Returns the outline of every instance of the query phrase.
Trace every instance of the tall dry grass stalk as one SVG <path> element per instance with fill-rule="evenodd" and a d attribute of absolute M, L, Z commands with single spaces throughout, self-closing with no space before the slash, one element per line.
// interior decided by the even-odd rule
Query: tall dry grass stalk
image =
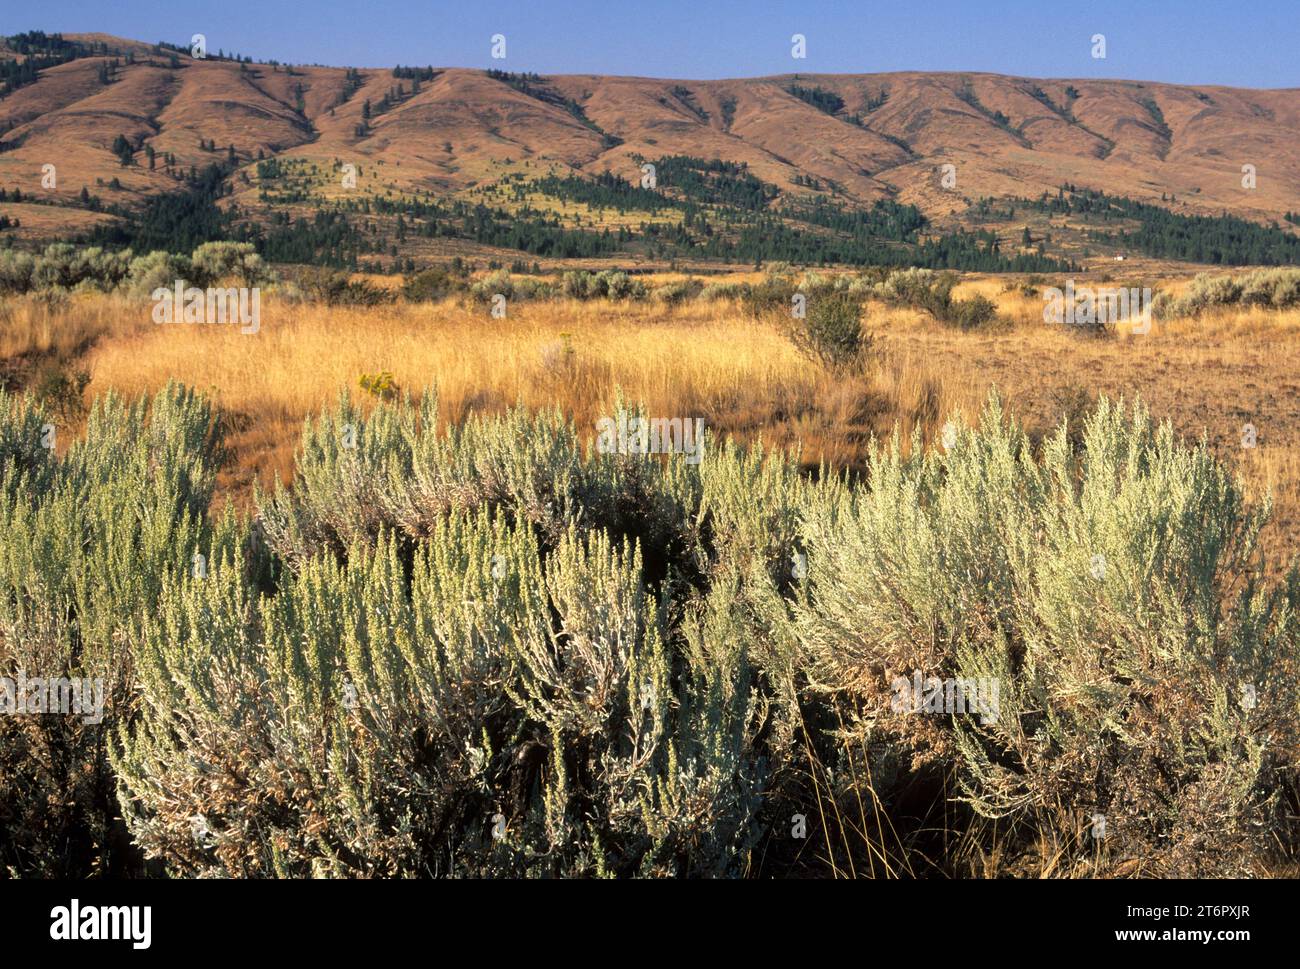
<path fill-rule="evenodd" d="M 0 297 L 0 360 L 36 356 L 52 356 L 63 359 L 81 352 L 106 335 L 133 332 L 150 323 L 148 313 L 138 304 L 123 297 L 94 293 L 42 297 Z"/>

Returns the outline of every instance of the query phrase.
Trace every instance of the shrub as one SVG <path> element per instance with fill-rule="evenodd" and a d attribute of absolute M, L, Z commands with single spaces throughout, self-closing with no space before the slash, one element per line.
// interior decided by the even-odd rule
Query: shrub
<path fill-rule="evenodd" d="M 234 276 L 246 287 L 274 281 L 275 277 L 251 243 L 244 243 L 219 241 L 202 244 L 190 256 L 191 272 L 196 286 L 207 287 Z"/>
<path fill-rule="evenodd" d="M 130 263 L 126 283 L 128 294 L 139 299 L 151 299 L 154 292 L 160 288 L 172 290 L 178 279 L 190 280 L 192 276 L 190 264 L 187 259 L 161 251 L 156 251 L 134 259 Z"/>
<path fill-rule="evenodd" d="M 46 487 L 47 477 L 53 466 L 51 449 L 45 446 L 43 429 L 47 422 L 44 414 L 30 398 L 13 396 L 0 387 L 0 479 L 6 492 L 21 485 L 39 493 Z"/>
<path fill-rule="evenodd" d="M 532 300 L 549 299 L 554 295 L 553 288 L 547 280 L 532 276 L 522 276 L 513 278 L 511 286 L 511 295 L 514 300 Z"/>
<path fill-rule="evenodd" d="M 69 373 L 56 361 L 49 361 L 38 371 L 31 389 L 32 397 L 44 411 L 60 419 L 63 424 L 71 423 L 83 416 L 84 408 L 83 394 L 90 380 L 90 373 L 82 368 Z"/>
<path fill-rule="evenodd" d="M 31 440 L 43 417 L 0 405 L 0 675 L 83 678 L 102 681 L 103 721 L 95 724 L 79 716 L 0 716 L 0 867 L 19 875 L 66 878 L 140 873 L 141 859 L 122 826 L 107 749 L 116 726 L 126 720 L 134 702 L 131 642 L 136 624 L 154 608 L 165 582 L 192 569 L 192 558 L 201 543 L 218 547 L 230 541 L 231 526 L 210 528 L 202 521 L 215 479 L 217 440 L 208 406 L 192 394 L 171 386 L 152 400 L 129 405 L 113 396 L 99 400 L 90 415 L 84 440 L 74 443 L 61 460 L 33 455 Z"/>
<path fill-rule="evenodd" d="M 398 391 L 392 372 L 386 371 L 373 374 L 362 374 L 358 382 L 360 387 L 371 395 L 381 399 L 392 397 L 396 395 Z"/>
<path fill-rule="evenodd" d="M 626 272 L 606 270 L 599 273 L 597 277 L 605 295 L 614 300 L 634 298 L 644 298 L 646 294 L 644 283 L 640 280 L 634 280 Z"/>
<path fill-rule="evenodd" d="M 832 293 L 810 298 L 804 319 L 793 319 L 790 331 L 792 341 L 801 352 L 831 370 L 844 370 L 858 365 L 871 342 L 863 333 L 861 322 L 861 301 L 845 293 Z"/>
<path fill-rule="evenodd" d="M 132 256 L 129 251 L 111 253 L 96 247 L 79 248 L 63 242 L 50 245 L 30 262 L 17 259 L 10 261 L 8 270 L 0 270 L 11 279 L 10 285 L 15 289 L 23 285 L 22 274 L 31 265 L 26 281 L 27 288 L 47 290 L 95 289 L 107 291 L 118 285 L 127 274 Z"/>
<path fill-rule="evenodd" d="M 310 269 L 302 275 L 299 285 L 308 298 L 334 306 L 373 306 L 386 305 L 395 302 L 395 295 L 392 291 L 375 285 L 364 279 L 352 280 L 349 273 L 324 269 Z"/>
<path fill-rule="evenodd" d="M 107 252 L 97 247 L 89 247 L 79 251 L 72 261 L 71 272 L 75 285 L 106 292 L 114 289 L 126 278 L 132 258 L 130 250 Z"/>
<path fill-rule="evenodd" d="M 130 250 L 109 252 L 96 247 L 79 248 L 69 244 L 52 244 L 36 257 L 12 251 L 0 252 L 0 291 L 23 292 L 33 289 L 46 291 L 93 290 L 107 292 L 123 286 L 132 297 L 146 299 L 158 288 L 173 288 L 177 279 L 183 279 L 190 285 L 205 287 L 227 277 L 237 277 L 245 286 L 274 282 L 275 277 L 249 243 L 213 242 L 197 247 L 191 259 L 158 250 L 136 258 Z"/>
<path fill-rule="evenodd" d="M 877 298 L 893 304 L 911 306 L 926 310 L 937 317 L 951 304 L 951 293 L 957 282 L 957 276 L 952 273 L 938 273 L 930 269 L 910 268 L 892 272 L 886 280 L 875 285 L 873 295 Z"/>
<path fill-rule="evenodd" d="M 513 519 L 526 521 L 554 540 L 571 525 L 608 528 L 619 534 L 635 535 L 660 558 L 680 538 L 684 528 L 677 490 L 688 487 L 681 465 L 610 455 L 588 464 L 575 428 L 555 413 L 532 414 L 519 407 L 502 415 L 473 416 L 443 437 L 439 437 L 437 392 L 425 391 L 418 410 L 404 401 L 376 407 L 366 419 L 345 395 L 334 410 L 307 422 L 298 461 L 297 485 L 291 490 L 278 488 L 272 496 L 257 495 L 268 544 L 292 567 L 325 550 L 339 554 L 357 540 L 372 541 L 385 529 L 397 530 L 412 542 L 424 538 L 450 510 L 503 510 Z"/>
<path fill-rule="evenodd" d="M 647 294 L 644 282 L 621 271 L 605 270 L 595 274 L 584 271 L 567 271 L 562 278 L 562 292 L 569 297 L 584 300 L 602 298 L 617 299 L 643 299 Z"/>
<path fill-rule="evenodd" d="M 496 294 L 502 295 L 511 300 L 516 298 L 514 279 L 509 271 L 503 269 L 492 272 L 482 279 L 470 284 L 470 292 L 475 299 L 484 302 L 490 302 Z"/>
<path fill-rule="evenodd" d="M 170 583 L 156 619 L 147 619 L 141 660 L 142 716 L 117 757 L 127 821 L 140 844 L 179 874 L 239 876 L 476 875 L 715 875 L 733 873 L 758 834 L 753 822 L 763 771 L 752 750 L 756 718 L 743 646 L 719 629 L 690 624 L 674 648 L 662 608 L 643 581 L 640 554 L 602 534 L 568 532 L 544 559 L 531 532 L 483 515 L 448 518 L 416 555 L 409 587 L 393 541 L 351 549 L 345 567 L 330 559 L 315 559 L 269 600 L 250 596 L 237 561 L 223 561 L 213 580 Z M 204 763 L 204 783 L 195 783 L 195 761 Z"/>
<path fill-rule="evenodd" d="M 779 313 L 789 315 L 792 308 L 792 299 L 797 291 L 793 281 L 768 279 L 761 283 L 747 287 L 742 296 L 742 307 L 746 314 L 752 318 L 757 319 L 772 316 Z"/>
<path fill-rule="evenodd" d="M 996 303 L 982 295 L 977 294 L 965 300 L 955 300 L 951 302 L 945 321 L 962 329 L 972 329 L 982 327 L 995 319 L 997 312 Z"/>
<path fill-rule="evenodd" d="M 1289 267 L 1256 270 L 1239 276 L 1198 274 L 1181 297 L 1175 298 L 1162 293 L 1153 306 L 1153 314 L 1162 319 L 1193 316 L 1215 308 L 1237 306 L 1284 309 L 1300 305 L 1300 269 Z"/>
<path fill-rule="evenodd" d="M 0 249 L 0 292 L 20 294 L 25 293 L 32 287 L 32 278 L 35 267 L 35 260 L 30 254 L 20 250 Z"/>
<path fill-rule="evenodd" d="M 789 663 L 760 648 L 741 576 L 762 573 L 761 595 L 786 568 L 805 488 L 791 461 L 727 447 L 702 464 L 662 463 L 652 455 L 582 454 L 573 429 L 556 415 L 477 417 L 439 436 L 435 394 L 428 392 L 417 414 L 408 403 L 379 404 L 366 420 L 346 402 L 307 426 L 296 485 L 260 502 L 268 542 L 293 566 L 274 597 L 254 596 L 238 557 L 223 558 L 205 580 L 177 576 L 144 626 L 139 662 L 142 710 L 116 756 L 124 815 L 138 843 L 179 875 L 723 875 L 740 873 L 770 825 L 759 815 L 775 769 L 785 769 L 795 716 L 783 703 L 760 699 L 763 682 L 785 682 Z M 680 576 L 717 574 L 717 585 L 698 595 L 677 580 L 663 584 L 670 571 Z M 203 784 L 195 783 L 194 762 L 205 764 Z"/>
<path fill-rule="evenodd" d="M 792 630 L 814 665 L 814 679 L 846 704 L 866 741 L 893 746 L 895 759 L 921 770 L 957 759 L 962 798 L 979 814 L 1050 832 L 1068 870 L 1112 870 L 1135 859 L 1156 875 L 1257 872 L 1272 838 L 1294 844 L 1295 824 L 1286 817 L 1297 723 L 1295 664 L 1300 576 L 1295 570 L 1281 587 L 1267 590 L 1255 580 L 1258 534 L 1269 508 L 1248 506 L 1239 484 L 1204 449 L 1179 446 L 1168 424 L 1155 428 L 1140 406 L 1127 410 L 1103 400 L 1089 421 L 1077 455 L 1062 429 L 1034 461 L 1026 438 L 991 403 L 977 430 L 960 432 L 945 452 L 922 453 L 918 439 L 906 459 L 897 440 L 872 458 L 866 487 L 817 503 L 807 518 L 807 598 L 794 601 Z M 926 677 L 996 680 L 1000 705 L 991 723 L 971 716 L 901 712 L 893 705 L 894 677 L 912 678 L 914 670 Z M 1106 815 L 1108 840 L 1099 843 L 1086 836 L 1091 814 Z"/>
<path fill-rule="evenodd" d="M 926 311 L 941 322 L 964 329 L 971 329 L 986 325 L 996 319 L 996 304 L 979 294 L 965 300 L 955 300 L 951 294 L 959 279 L 954 273 L 939 273 L 926 269 L 910 268 L 891 273 L 885 281 L 877 284 L 872 289 L 873 296 L 896 305 L 905 305 Z"/>
<path fill-rule="evenodd" d="M 595 295 L 593 284 L 595 278 L 594 274 L 579 270 L 564 272 L 562 279 L 562 291 L 565 296 L 576 299 L 585 300 L 591 298 Z"/>
<path fill-rule="evenodd" d="M 652 291 L 651 296 L 655 301 L 671 305 L 675 305 L 697 297 L 702 292 L 704 285 L 700 280 L 692 278 L 684 280 L 667 283 L 658 287 Z"/>
<path fill-rule="evenodd" d="M 31 280 L 32 287 L 38 289 L 71 288 L 77 280 L 72 267 L 77 257 L 76 247 L 65 243 L 56 243 L 48 246 L 37 258 L 34 264 Z"/>
<path fill-rule="evenodd" d="M 434 267 L 406 277 L 403 284 L 403 297 L 410 302 L 425 302 L 438 301 L 462 288 L 462 281 L 444 267 Z"/>
<path fill-rule="evenodd" d="M 748 291 L 748 287 L 742 283 L 711 283 L 703 286 L 697 297 L 703 301 L 713 301 L 741 299 Z"/>
<path fill-rule="evenodd" d="M 1035 446 L 992 400 L 976 428 L 953 427 L 940 451 L 895 440 L 872 450 L 864 478 L 800 474 L 798 456 L 710 441 L 698 465 L 669 456 L 600 452 L 557 412 L 480 415 L 441 429 L 436 394 L 374 402 L 365 414 L 346 398 L 305 425 L 295 481 L 257 498 L 258 521 L 207 520 L 220 453 L 210 410 L 195 396 L 173 386 L 149 403 L 103 398 L 62 460 L 35 443 L 47 418 L 30 403 L 0 395 L 0 676 L 21 669 L 104 677 L 108 715 L 101 726 L 66 717 L 0 717 L 0 864 L 20 875 L 143 874 L 227 876 L 726 875 L 930 870 L 954 875 L 953 846 L 999 855 L 1010 872 L 1179 874 L 1256 874 L 1300 848 L 1294 812 L 1300 569 L 1273 585 L 1260 578 L 1258 539 L 1269 505 L 1255 506 L 1204 446 L 1187 448 L 1138 408 L 1098 402 L 1076 443 L 1062 430 Z M 903 712 L 891 702 L 911 674 L 998 683 L 993 718 Z M 792 813 L 806 814 L 810 843 L 787 837 Z M 1087 838 L 1090 815 L 1107 816 L 1107 839 Z M 646 415 L 617 398 L 612 406 L 638 421 Z M 1051 861 L 1029 867 L 1044 845 Z"/>

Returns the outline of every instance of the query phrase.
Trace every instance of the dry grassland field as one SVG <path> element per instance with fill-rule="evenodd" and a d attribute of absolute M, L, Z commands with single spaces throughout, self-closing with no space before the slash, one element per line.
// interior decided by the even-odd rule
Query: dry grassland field
<path fill-rule="evenodd" d="M 17 27 L 0 38 L 0 879 L 227 881 L 225 899 L 250 879 L 745 879 L 1068 880 L 1233 879 L 1215 904 L 1238 905 L 1240 881 L 1296 878 L 1300 860 L 1300 90 L 1222 67 L 1227 84 L 1181 83 L 1195 73 L 1155 59 L 1178 82 L 1124 80 L 1096 67 L 1096 37 L 1061 76 L 945 70 L 808 70 L 792 37 L 793 69 L 706 80 L 538 72 L 502 54 L 480 67 L 348 67 L 267 60 L 264 39 L 200 37 L 189 44 Z M 1088 938 L 1157 923 L 1138 895 L 1116 895 Z M 1222 910 L 1213 926 L 1181 912 L 1180 931 L 1256 925 Z M 75 910 L 53 910 L 52 940 L 74 939 Z"/>
<path fill-rule="evenodd" d="M 443 420 L 459 424 L 468 414 L 557 407 L 594 444 L 598 417 L 614 413 L 618 396 L 644 403 L 649 413 L 699 415 L 712 435 L 797 451 L 801 466 L 862 469 L 873 440 L 884 441 L 898 428 L 908 448 L 915 429 L 926 446 L 938 445 L 942 427 L 954 415 L 974 419 L 992 391 L 1035 438 L 1045 437 L 1066 419 L 1078 428 L 1098 396 L 1141 402 L 1191 443 L 1205 439 L 1212 452 L 1241 477 L 1253 499 L 1272 495 L 1275 515 L 1263 534 L 1271 569 L 1283 570 L 1300 546 L 1300 309 L 1233 308 L 1155 322 L 1145 335 L 1121 331 L 1107 338 L 1044 323 L 1042 296 L 1026 296 L 1015 279 L 967 275 L 956 289 L 958 298 L 981 293 L 997 304 L 999 322 L 976 332 L 957 330 L 919 309 L 865 301 L 862 328 L 872 342 L 868 363 L 849 372 L 831 372 L 799 352 L 788 336 L 788 313 L 753 314 L 732 297 L 682 302 L 555 299 L 522 303 L 495 321 L 487 305 L 463 298 L 372 307 L 329 306 L 266 295 L 258 335 L 242 335 L 236 327 L 154 326 L 149 305 L 91 293 L 52 307 L 38 300 L 7 302 L 4 354 L 14 383 L 49 366 L 48 360 L 89 376 L 85 400 L 109 389 L 131 397 L 154 392 L 171 379 L 209 392 L 226 419 L 231 456 L 219 475 L 218 501 L 249 509 L 254 485 L 292 478 L 302 423 L 348 391 L 364 407 L 380 398 L 438 390 Z M 1139 280 L 1171 295 L 1187 289 L 1185 274 Z M 642 278 L 649 289 L 687 283 L 686 273 L 651 273 Z M 763 274 L 748 272 L 707 278 L 736 286 L 761 284 Z M 364 376 L 389 374 L 392 388 L 376 395 L 360 385 Z M 399 292 L 400 277 L 365 277 L 368 285 Z M 77 410 L 66 440 L 80 434 L 83 414 Z M 557 276 L 539 280 L 559 288 Z"/>

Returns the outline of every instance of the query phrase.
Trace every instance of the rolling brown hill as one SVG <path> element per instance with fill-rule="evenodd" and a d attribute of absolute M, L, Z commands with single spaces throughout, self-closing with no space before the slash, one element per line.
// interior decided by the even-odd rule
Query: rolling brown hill
<path fill-rule="evenodd" d="M 633 181 L 641 160 L 681 154 L 746 163 L 753 174 L 789 193 L 809 193 L 808 177 L 852 203 L 887 198 L 916 205 L 941 223 L 980 197 L 1034 196 L 1068 182 L 1155 203 L 1172 196 L 1175 210 L 1199 214 L 1228 212 L 1267 222 L 1300 208 L 1300 89 L 1256 90 L 1113 80 L 1030 79 L 998 75 L 912 72 L 864 75 L 801 75 L 706 81 L 579 75 L 538 77 L 530 94 L 482 70 L 439 69 L 415 91 L 388 69 L 348 69 L 281 66 L 203 59 L 105 35 L 67 35 L 131 52 L 135 63 L 119 63 L 107 84 L 100 74 L 109 57 L 84 57 L 43 71 L 39 79 L 0 100 L 0 188 L 68 207 L 23 222 L 22 235 L 48 236 L 78 230 L 94 219 L 74 201 L 84 185 L 107 204 L 131 205 L 178 187 L 178 174 L 214 160 L 199 142 L 214 141 L 224 158 L 232 144 L 243 172 L 232 179 L 234 200 L 255 213 L 259 208 L 255 162 L 260 158 L 298 159 L 325 168 L 352 161 L 360 168 L 360 189 L 376 193 L 462 195 L 513 172 L 614 172 Z M 111 146 L 118 135 L 176 159 L 173 172 L 120 163 Z M 792 84 L 832 95 L 843 103 L 832 115 L 790 92 Z M 363 123 L 363 104 L 377 104 L 401 82 L 399 101 Z M 58 188 L 41 188 L 42 165 L 57 165 Z M 940 186 L 940 165 L 955 165 L 956 190 Z M 1242 165 L 1255 166 L 1257 188 L 1242 188 Z"/>

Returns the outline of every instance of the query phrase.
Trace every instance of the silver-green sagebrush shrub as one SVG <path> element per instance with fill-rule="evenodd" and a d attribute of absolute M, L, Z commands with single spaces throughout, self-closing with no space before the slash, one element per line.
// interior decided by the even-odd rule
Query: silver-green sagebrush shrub
<path fill-rule="evenodd" d="M 17 874 L 141 873 L 248 876 L 632 876 L 957 870 L 950 848 L 994 839 L 1010 871 L 1041 872 L 1033 853 L 1050 852 L 1057 873 L 1250 874 L 1293 851 L 1300 572 L 1270 586 L 1260 579 L 1257 539 L 1267 515 L 1203 446 L 1186 446 L 1139 408 L 1100 402 L 1080 433 L 1067 426 L 1037 446 L 992 401 L 974 429 L 952 420 L 934 450 L 896 440 L 874 450 L 863 478 L 802 474 L 796 455 L 708 440 L 700 460 L 603 450 L 557 413 L 506 412 L 440 428 L 436 395 L 338 406 L 306 422 L 295 481 L 258 498 L 259 520 L 208 519 L 220 449 L 212 412 L 197 395 L 171 386 L 150 402 L 98 401 L 81 440 L 59 458 L 38 442 L 48 421 L 28 403 L 0 395 L 0 675 L 37 671 L 103 680 L 104 718 L 0 717 L 0 862 Z"/>
<path fill-rule="evenodd" d="M 48 477 L 54 467 L 52 446 L 57 440 L 57 429 L 28 398 L 13 396 L 0 388 L 0 481 L 5 492 L 21 488 L 39 493 L 47 487 Z"/>
<path fill-rule="evenodd" d="M 251 243 L 216 241 L 202 244 L 191 253 L 190 260 L 191 281 L 194 285 L 207 286 L 229 279 L 236 279 L 246 286 L 251 286 L 274 282 L 276 278 L 274 273 L 257 252 Z"/>
<path fill-rule="evenodd" d="M 154 607 L 166 579 L 194 568 L 192 557 L 209 528 L 204 519 L 215 473 L 212 414 L 205 403 L 190 392 L 171 386 L 149 401 L 128 404 L 112 395 L 100 401 L 90 416 L 85 438 L 73 444 L 61 459 L 33 454 L 29 440 L 42 437 L 43 422 L 29 410 L 0 400 L 0 651 L 0 674 L 12 682 L 63 679 L 86 686 L 82 700 L 93 696 L 97 709 L 57 713 L 35 706 L 0 718 L 0 864 L 16 874 L 67 877 L 131 873 L 133 852 L 120 823 L 106 753 L 109 728 L 129 708 L 132 687 L 131 636 L 133 623 Z M 230 536 L 234 526 L 228 522 L 215 531 Z"/>
<path fill-rule="evenodd" d="M 1237 275 L 1214 275 L 1203 273 L 1196 276 L 1183 294 L 1177 297 L 1167 294 L 1160 294 L 1152 308 L 1157 318 L 1172 318 L 1197 315 L 1214 309 L 1226 307 L 1259 307 L 1280 310 L 1300 305 L 1300 269 L 1293 267 L 1274 267 Z"/>
<path fill-rule="evenodd" d="M 418 408 L 406 400 L 379 403 L 367 416 L 345 396 L 334 411 L 306 423 L 294 486 L 257 499 L 270 547 L 292 568 L 304 558 L 327 549 L 340 554 L 356 540 L 373 541 L 382 527 L 394 529 L 409 543 L 427 538 L 436 524 L 452 512 L 499 509 L 512 520 L 533 525 L 548 544 L 555 544 L 571 525 L 637 537 L 659 560 L 671 549 L 684 549 L 689 515 L 684 511 L 697 478 L 695 466 L 618 454 L 584 456 L 584 444 L 573 425 L 556 412 L 530 413 L 520 406 L 502 415 L 469 417 L 464 423 L 440 429 L 436 391 L 426 391 Z"/>
<path fill-rule="evenodd" d="M 482 513 L 447 518 L 418 550 L 408 579 L 391 537 L 350 549 L 345 566 L 329 555 L 312 557 L 272 598 L 252 595 L 237 562 L 226 562 L 207 579 L 168 583 L 157 618 L 147 618 L 139 663 L 143 713 L 133 728 L 122 728 L 118 769 L 124 809 L 136 841 L 178 873 L 237 875 L 559 875 L 724 873 L 733 865 L 756 803 L 751 700 L 740 659 L 717 663 L 716 649 L 688 633 L 676 641 L 657 599 L 642 581 L 639 554 L 599 533 L 571 532 L 544 558 L 532 532 Z"/>
<path fill-rule="evenodd" d="M 595 273 L 581 270 L 564 272 L 561 282 L 561 292 L 566 296 L 583 300 L 607 298 L 612 300 L 633 299 L 643 299 L 648 293 L 644 282 L 622 271 L 606 270 Z M 499 289 L 495 291 L 505 292 Z"/>
<path fill-rule="evenodd" d="M 1185 875 L 1257 872 L 1271 847 L 1295 841 L 1286 803 L 1297 737 L 1296 650 L 1300 640 L 1297 573 L 1272 590 L 1257 581 L 1256 541 L 1269 506 L 1249 507 L 1236 480 L 1203 447 L 1182 446 L 1167 424 L 1155 428 L 1140 405 L 1129 409 L 1102 400 L 1084 430 L 1082 453 L 1076 454 L 1063 427 L 1035 457 L 1024 434 L 1008 424 L 994 400 L 976 430 L 948 429 L 947 449 L 902 456 L 899 441 L 874 453 L 865 488 L 826 496 L 807 515 L 808 570 L 805 594 L 791 607 L 792 627 L 819 686 L 855 717 L 854 732 L 868 744 L 882 742 L 913 769 L 957 761 L 960 796 L 980 815 L 1010 819 L 1049 835 L 1085 871 L 1138 862 L 1149 873 Z M 952 681 L 994 701 L 975 710 L 952 704 Z"/>

